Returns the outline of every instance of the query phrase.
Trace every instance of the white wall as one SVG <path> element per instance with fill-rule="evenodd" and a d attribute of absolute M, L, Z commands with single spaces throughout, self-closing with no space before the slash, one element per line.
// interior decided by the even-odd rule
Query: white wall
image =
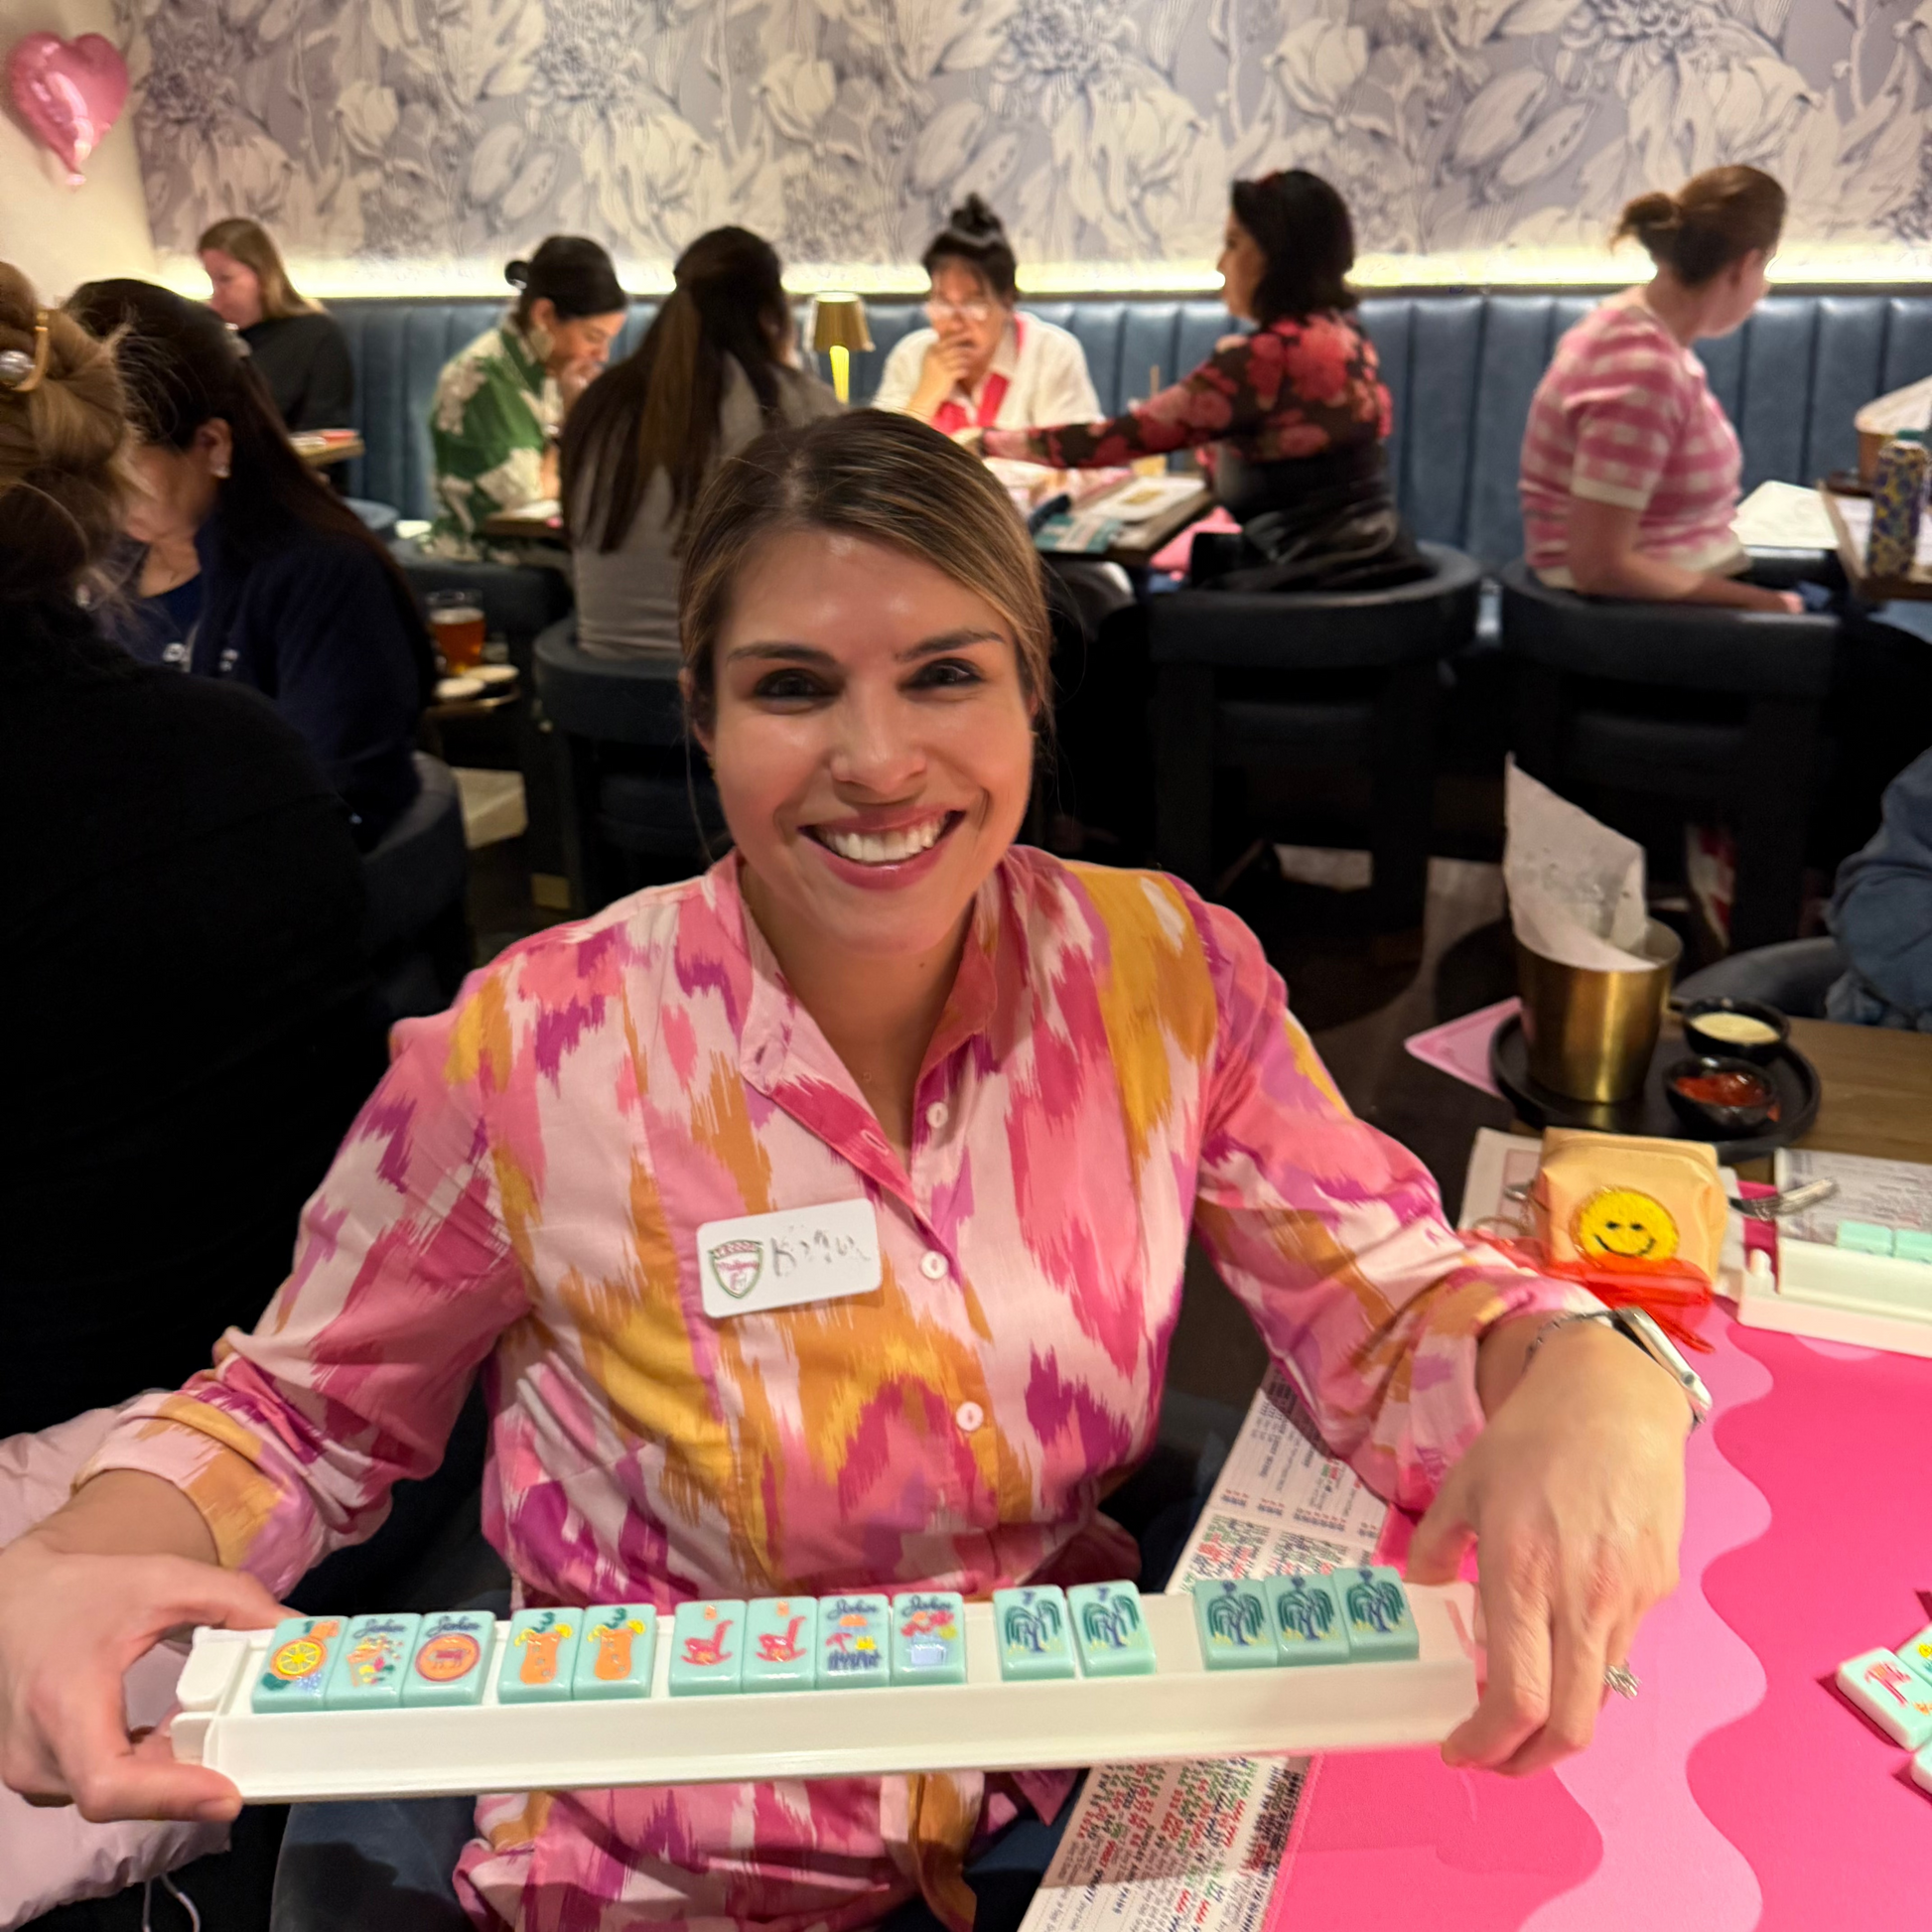
<path fill-rule="evenodd" d="M 44 300 L 60 299 L 81 281 L 105 275 L 154 275 L 155 255 L 133 127 L 135 100 L 132 96 L 100 148 L 85 164 L 86 183 L 76 190 L 67 185 L 65 167 L 25 131 L 8 96 L 0 122 L 0 255 L 33 277 Z M 0 0 L 0 64 L 18 41 L 32 32 L 51 31 L 69 39 L 94 31 L 119 42 L 112 0 Z"/>

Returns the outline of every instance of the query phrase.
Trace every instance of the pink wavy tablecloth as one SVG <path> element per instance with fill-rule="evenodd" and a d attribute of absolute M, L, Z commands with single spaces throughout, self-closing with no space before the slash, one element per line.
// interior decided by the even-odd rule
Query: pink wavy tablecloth
<path fill-rule="evenodd" d="M 1837 1663 L 1863 1649 L 1901 1643 L 1932 1618 L 1932 1362 L 1746 1330 L 1718 1313 L 1705 1326 L 1715 1352 L 1698 1360 L 1719 1408 L 1713 1425 L 1692 1437 L 1681 1589 L 1647 1620 L 1631 1658 L 1644 1689 L 1633 1703 L 1610 1702 L 1590 1751 L 1523 1782 L 1446 1769 L 1431 1752 L 1335 1755 L 1320 1761 L 1269 1913 L 1266 1932 L 1346 1924 L 1355 1932 L 1400 1927 L 1442 1932 L 1825 1932 L 1836 1927 L 1922 1932 L 1932 1921 L 1923 1858 L 1932 1844 L 1932 1802 L 1906 1778 L 1907 1754 L 1880 1737 L 1829 1688 Z"/>

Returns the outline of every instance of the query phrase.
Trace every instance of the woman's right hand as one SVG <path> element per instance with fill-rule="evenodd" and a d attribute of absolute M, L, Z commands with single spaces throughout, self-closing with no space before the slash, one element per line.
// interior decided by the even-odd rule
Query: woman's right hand
<path fill-rule="evenodd" d="M 58 1517 L 0 1551 L 0 1781 L 39 1806 L 73 1803 L 87 1820 L 172 1819 L 224 1822 L 238 1814 L 242 1799 L 228 1779 L 200 1765 L 176 1762 L 163 1729 L 135 1738 L 128 1732 L 122 1683 L 126 1670 L 171 1631 L 198 1624 L 246 1629 L 270 1627 L 287 1613 L 254 1578 L 175 1555 L 99 1555 L 62 1549 Z"/>

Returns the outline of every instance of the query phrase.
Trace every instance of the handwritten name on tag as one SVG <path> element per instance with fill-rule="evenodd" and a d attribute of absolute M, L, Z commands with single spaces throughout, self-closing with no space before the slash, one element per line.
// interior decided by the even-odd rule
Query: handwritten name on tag
<path fill-rule="evenodd" d="M 882 1286 L 882 1270 L 876 1213 L 870 1200 L 861 1199 L 707 1223 L 698 1230 L 697 1249 L 704 1311 L 716 1319 L 873 1293 Z"/>

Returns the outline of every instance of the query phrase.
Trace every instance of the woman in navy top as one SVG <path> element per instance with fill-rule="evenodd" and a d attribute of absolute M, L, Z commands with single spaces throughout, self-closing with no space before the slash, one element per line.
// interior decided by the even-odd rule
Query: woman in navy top
<path fill-rule="evenodd" d="M 349 809 L 358 845 L 370 848 L 416 796 L 412 755 L 418 719 L 434 675 L 428 640 L 408 588 L 386 550 L 294 452 L 244 351 L 213 313 L 149 283 L 113 279 L 85 285 L 70 298 L 69 311 L 103 342 L 122 332 L 117 352 L 141 443 L 135 458 L 145 490 L 124 518 L 125 531 L 142 546 L 128 589 L 137 599 L 122 634 L 137 657 L 255 688 L 271 699 L 304 739 Z"/>

